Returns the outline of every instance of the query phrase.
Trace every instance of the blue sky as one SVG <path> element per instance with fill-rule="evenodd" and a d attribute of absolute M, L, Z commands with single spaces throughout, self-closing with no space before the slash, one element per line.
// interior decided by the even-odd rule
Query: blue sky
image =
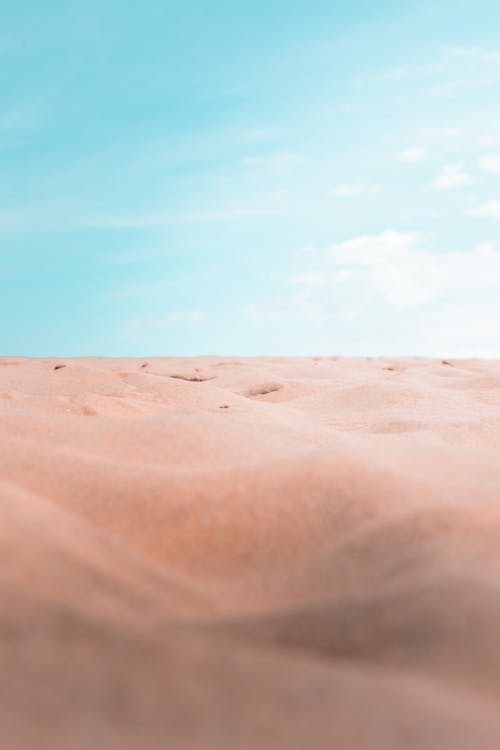
<path fill-rule="evenodd" d="M 495 0 L 430 2 L 277 0 L 133 3 L 129 1 L 31 2 L 3 7 L 0 34 L 0 236 L 1 354 L 43 356 L 109 355 L 361 355 L 500 356 L 500 4 Z"/>

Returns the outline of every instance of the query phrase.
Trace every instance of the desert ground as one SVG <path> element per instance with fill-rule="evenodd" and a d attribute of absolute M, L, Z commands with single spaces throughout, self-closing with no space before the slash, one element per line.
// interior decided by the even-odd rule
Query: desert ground
<path fill-rule="evenodd" d="M 500 362 L 475 360 L 303 358 L 203 359 L 0 359 L 0 633 L 0 748 L 15 750 L 497 750 L 500 746 Z"/>

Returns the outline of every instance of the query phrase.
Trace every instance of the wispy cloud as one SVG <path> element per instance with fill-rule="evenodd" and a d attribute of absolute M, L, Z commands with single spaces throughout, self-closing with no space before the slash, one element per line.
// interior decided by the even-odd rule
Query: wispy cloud
<path fill-rule="evenodd" d="M 163 316 L 131 321 L 128 326 L 131 331 L 149 330 L 149 331 L 165 329 L 174 326 L 186 324 L 196 324 L 202 322 L 206 317 L 205 312 L 196 310 L 185 312 L 173 312 Z"/>
<path fill-rule="evenodd" d="M 280 152 L 263 155 L 255 155 L 243 157 L 240 163 L 246 170 L 264 175 L 271 176 L 288 175 L 294 168 L 304 165 L 308 160 L 306 156 L 299 152 Z"/>
<path fill-rule="evenodd" d="M 293 320 L 300 324 L 321 324 L 333 317 L 334 311 L 326 309 L 314 296 L 309 289 L 303 289 L 296 293 L 293 297 L 271 305 L 248 305 L 241 308 L 240 312 L 244 317 L 257 323 L 288 323 Z"/>
<path fill-rule="evenodd" d="M 343 183 L 334 187 L 332 192 L 335 197 L 347 198 L 359 196 L 362 192 L 362 188 L 360 185 L 353 183 Z"/>
<path fill-rule="evenodd" d="M 165 212 L 124 215 L 115 214 L 90 216 L 80 218 L 76 217 L 72 222 L 73 226 L 94 228 L 121 229 L 150 229 L 168 227 L 179 224 L 196 224 L 233 222 L 248 218 L 261 216 L 280 215 L 288 212 L 288 207 L 281 205 L 268 205 L 249 205 L 229 206 L 225 208 L 185 212 Z"/>
<path fill-rule="evenodd" d="M 340 198 L 353 198 L 358 197 L 365 193 L 377 193 L 381 191 L 381 186 L 377 184 L 372 184 L 346 183 L 342 183 L 335 186 L 332 191 L 333 197 Z"/>
<path fill-rule="evenodd" d="M 404 162 L 409 163 L 415 163 L 423 161 L 425 159 L 426 155 L 425 149 L 420 147 L 412 147 L 402 150 L 399 154 L 399 159 Z"/>
<path fill-rule="evenodd" d="M 291 279 L 293 283 L 301 285 L 314 286 L 320 286 L 326 283 L 327 277 L 324 272 L 312 271 L 303 271 L 295 274 Z"/>
<path fill-rule="evenodd" d="M 496 153 L 489 153 L 491 154 L 486 154 L 479 158 L 479 167 L 482 172 L 493 174 L 500 175 L 500 154 Z"/>
<path fill-rule="evenodd" d="M 434 140 L 444 140 L 455 139 L 464 136 L 468 130 L 463 127 L 454 127 L 431 127 L 423 128 L 422 135 L 427 138 Z"/>
<path fill-rule="evenodd" d="M 493 66 L 496 71 L 500 70 L 500 49 L 486 49 L 475 46 L 467 46 L 453 45 L 445 47 L 445 54 L 449 60 L 456 63 L 458 61 L 466 62 L 472 65 L 482 65 Z"/>
<path fill-rule="evenodd" d="M 46 120 L 46 108 L 35 101 L 30 102 L 21 102 L 17 106 L 6 109 L 0 109 L 0 135 L 19 135 L 28 133 L 37 130 L 45 124 Z"/>
<path fill-rule="evenodd" d="M 460 188 L 470 184 L 474 181 L 471 176 L 465 172 L 463 163 L 460 162 L 444 165 L 439 175 L 432 181 L 431 186 L 438 190 L 450 190 Z"/>
<path fill-rule="evenodd" d="M 408 77 L 411 73 L 411 68 L 406 65 L 399 65 L 389 68 L 385 69 L 376 74 L 375 75 L 375 79 L 381 81 L 395 81 L 393 82 L 401 81 Z"/>
<path fill-rule="evenodd" d="M 481 204 L 466 211 L 466 216 L 477 217 L 484 217 L 491 218 L 500 219 L 500 200 L 488 200 Z"/>

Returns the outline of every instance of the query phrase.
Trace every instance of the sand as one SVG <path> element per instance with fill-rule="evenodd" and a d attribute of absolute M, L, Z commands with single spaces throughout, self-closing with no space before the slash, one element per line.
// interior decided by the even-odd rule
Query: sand
<path fill-rule="evenodd" d="M 500 745 L 500 362 L 472 360 L 376 359 L 44 359 L 0 358 L 0 748 L 7 750 L 294 750 L 499 749 Z"/>

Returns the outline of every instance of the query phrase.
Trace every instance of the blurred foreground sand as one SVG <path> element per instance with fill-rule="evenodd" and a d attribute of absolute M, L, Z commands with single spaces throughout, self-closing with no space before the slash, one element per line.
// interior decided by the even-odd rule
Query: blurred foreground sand
<path fill-rule="evenodd" d="M 453 360 L 256 359 L 38 360 L 0 358 L 0 748 L 15 750 L 407 750 L 497 750 L 500 746 L 500 362 Z"/>

